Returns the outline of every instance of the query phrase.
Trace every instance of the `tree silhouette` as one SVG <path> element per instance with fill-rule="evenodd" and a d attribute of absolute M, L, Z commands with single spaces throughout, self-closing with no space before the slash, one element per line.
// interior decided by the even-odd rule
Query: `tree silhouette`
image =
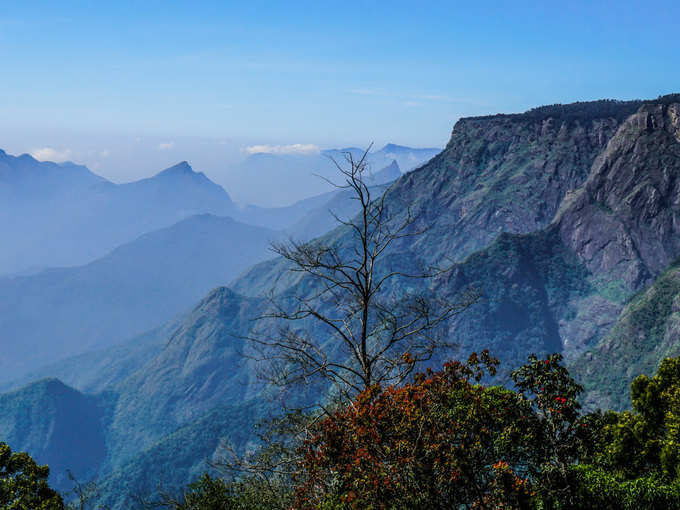
<path fill-rule="evenodd" d="M 415 285 L 410 281 L 434 279 L 446 269 L 419 266 L 409 257 L 406 261 L 389 250 L 405 239 L 414 240 L 427 229 L 416 226 L 416 218 L 409 209 L 396 211 L 386 201 L 387 191 L 375 197 L 376 189 L 366 185 L 369 147 L 358 160 L 349 152 L 345 153 L 345 165 L 333 160 L 344 181 L 335 187 L 350 192 L 353 200 L 358 201 L 360 213 L 348 220 L 334 215 L 344 234 L 339 239 L 332 234 L 309 242 L 290 241 L 273 245 L 273 251 L 288 262 L 290 271 L 303 277 L 290 290 L 270 296 L 271 308 L 259 318 L 272 320 L 281 325 L 275 334 L 261 331 L 249 337 L 256 346 L 265 380 L 284 387 L 319 380 L 329 382 L 337 388 L 341 396 L 349 399 L 376 384 L 399 384 L 405 381 L 419 364 L 430 359 L 435 351 L 451 345 L 445 338 L 441 328 L 448 320 L 474 303 L 478 296 L 472 288 L 453 303 L 438 299 L 423 285 Z"/>

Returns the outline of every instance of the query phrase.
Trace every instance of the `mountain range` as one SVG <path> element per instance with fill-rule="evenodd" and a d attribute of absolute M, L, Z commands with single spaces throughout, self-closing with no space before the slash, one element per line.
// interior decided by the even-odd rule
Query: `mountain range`
<path fill-rule="evenodd" d="M 358 212 L 358 206 L 343 189 L 339 188 L 300 200 L 288 206 L 267 208 L 250 205 L 243 208 L 240 212 L 236 213 L 236 217 L 247 223 L 280 230 L 297 239 L 311 239 L 323 234 L 338 224 L 334 214 L 347 218 Z M 401 170 L 396 160 L 392 160 L 388 165 L 376 172 L 368 172 L 364 181 L 371 187 L 388 185 L 401 176 Z"/>
<path fill-rule="evenodd" d="M 115 184 L 93 173 L 85 167 L 69 163 L 39 162 L 29 155 L 11 156 L 0 150 L 0 235 L 6 244 L 0 255 L 0 276 L 31 274 L 46 268 L 84 265 L 106 255 L 113 249 L 142 235 L 174 224 L 193 215 L 206 214 L 231 217 L 243 223 L 279 230 L 290 229 L 291 234 L 301 233 L 293 225 L 315 209 L 324 207 L 332 195 L 332 188 L 325 181 L 319 196 L 303 199 L 293 204 L 275 208 L 251 207 L 241 208 L 236 206 L 227 192 L 200 172 L 195 172 L 187 162 L 182 162 L 149 178 L 122 184 Z M 370 177 L 371 184 L 382 184 L 394 180 L 401 175 L 395 159 L 385 160 L 385 152 L 375 153 L 372 160 L 378 163 Z M 305 177 L 293 175 L 279 191 L 286 193 L 286 189 L 304 189 Z M 396 150 L 393 155 L 401 159 L 417 154 L 424 159 L 433 152 L 400 147 L 405 155 Z M 264 196 L 273 191 L 267 189 L 270 184 L 265 179 L 255 192 Z M 299 194 L 292 191 L 284 197 L 289 204 Z M 327 178 L 336 177 L 329 170 Z M 321 209 L 317 213 L 326 214 L 327 210 Z M 333 224 L 331 219 L 324 226 Z"/>
<path fill-rule="evenodd" d="M 256 208 L 239 209 L 233 206 L 224 190 L 182 163 L 122 190 L 105 184 L 109 198 L 94 197 L 103 181 L 83 167 L 39 163 L 27 156 L 8 160 L 29 162 L 24 193 L 35 207 L 41 176 L 56 181 L 64 168 L 77 168 L 75 183 L 59 185 L 66 190 L 79 190 L 85 202 L 93 203 L 92 218 L 85 218 L 87 203 L 79 203 L 73 222 L 85 221 L 97 226 L 97 235 L 89 238 L 90 227 L 73 225 L 75 237 L 86 237 L 76 251 L 104 237 L 110 243 L 140 231 L 146 232 L 86 264 L 67 267 L 46 269 L 0 279 L 0 328 L 5 339 L 4 356 L 0 360 L 0 385 L 9 385 L 49 363 L 121 342 L 163 323 L 193 304 L 215 286 L 227 284 L 250 265 L 271 256 L 270 243 L 286 236 L 302 239 L 310 239 L 332 228 L 336 224 L 335 213 L 349 218 L 356 210 L 356 203 L 342 190 L 326 193 L 283 208 L 268 209 Z M 368 183 L 382 183 L 394 180 L 400 174 L 398 165 L 393 161 L 387 167 L 369 176 Z M 189 216 L 174 224 L 154 230 L 154 226 L 171 221 L 174 214 L 181 215 L 201 209 L 230 211 L 231 217 L 203 213 Z M 69 197 L 68 192 L 43 186 L 56 203 Z M 51 249 L 40 253 L 45 263 L 60 253 Z M 14 201 L 27 208 L 27 200 L 20 201 L 16 190 Z M 135 223 L 128 216 L 139 212 L 139 221 Z M 72 237 L 54 241 L 71 245 Z M 118 207 L 129 207 L 127 211 L 113 214 Z M 51 229 L 49 217 L 41 227 Z M 183 188 L 187 188 L 188 196 L 182 198 Z M 178 203 L 190 208 L 177 209 Z M 30 172 L 44 172 L 36 176 Z"/>
<path fill-rule="evenodd" d="M 353 147 L 299 153 L 285 154 L 266 152 L 257 152 L 250 155 L 241 163 L 231 168 L 225 178 L 225 182 L 240 203 L 265 207 L 282 206 L 290 203 L 291 199 L 300 200 L 332 190 L 330 183 L 335 183 L 338 177 L 338 171 L 333 160 L 343 165 L 346 155 L 350 154 L 357 159 L 362 157 L 364 150 Z M 368 153 L 366 159 L 370 171 L 377 174 L 395 161 L 402 172 L 407 172 L 425 163 L 442 150 L 438 148 L 415 149 L 393 144 L 388 144 L 380 149 Z"/>
<path fill-rule="evenodd" d="M 233 214 L 237 209 L 224 189 L 209 180 L 204 174 L 195 172 L 185 161 L 167 169 L 150 178 L 124 184 L 115 184 L 93 174 L 84 167 L 68 164 L 57 165 L 38 161 L 27 155 L 16 157 L 4 154 L 0 155 L 0 194 L 6 197 L 0 204 L 0 236 L 7 241 L 7 247 L 0 255 L 0 274 L 10 274 L 50 267 L 82 265 L 105 255 L 113 249 L 145 233 L 166 227 L 195 214 L 208 213 L 223 216 Z M 52 185 L 55 180 L 61 184 Z"/>
<path fill-rule="evenodd" d="M 561 353 L 586 387 L 586 405 L 626 408 L 627 384 L 639 373 L 653 371 L 663 356 L 677 353 L 680 229 L 680 94 L 647 101 L 602 101 L 540 107 L 524 113 L 460 119 L 445 149 L 422 166 L 405 174 L 385 190 L 385 205 L 397 217 L 413 213 L 419 220 L 411 227 L 424 232 L 415 242 L 396 242 L 384 256 L 384 263 L 402 269 L 451 263 L 451 269 L 431 281 L 409 286 L 448 301 L 472 286 L 482 292 L 479 302 L 446 324 L 446 333 L 456 346 L 431 361 L 435 366 L 447 358 L 466 357 L 470 351 L 487 348 L 502 361 L 501 377 L 531 354 Z M 252 428 L 259 418 L 275 413 L 281 406 L 258 380 L 245 338 L 256 324 L 261 331 L 278 328 L 276 321 L 253 321 L 265 307 L 269 291 L 313 295 L 318 281 L 292 272 L 284 259 L 272 258 L 253 265 L 225 287 L 216 287 L 185 313 L 129 343 L 54 365 L 46 375 L 70 374 L 69 387 L 55 379 L 38 381 L 1 396 L 0 408 L 8 410 L 0 423 L 0 437 L 9 437 L 17 449 L 31 448 L 39 461 L 52 463 L 57 482 L 67 466 L 79 467 L 79 476 L 98 478 L 111 507 L 125 509 L 126 493 L 153 491 L 160 482 L 176 487 L 208 468 L 205 461 L 219 454 L 222 439 L 244 449 L 254 438 Z M 354 240 L 351 229 L 339 226 L 315 240 L 351 250 Z M 48 431 L 78 426 L 83 435 L 55 437 Z M 303 321 L 298 325 L 316 336 L 326 333 L 316 323 Z M 107 376 L 98 378 L 86 360 L 98 359 Z M 323 393 L 298 394 L 300 403 L 323 399 Z M 407 287 L 399 280 L 389 292 L 404 292 Z M 49 405 L 50 413 L 39 413 L 40 405 Z M 83 445 L 91 445 L 83 464 Z"/>
<path fill-rule="evenodd" d="M 113 250 L 109 254 L 83 266 L 45 270 L 33 275 L 0 279 L 0 329 L 3 333 L 3 356 L 0 362 L 0 384 L 50 362 L 111 345 L 140 334 L 169 320 L 197 301 L 215 286 L 225 285 L 254 262 L 270 257 L 269 244 L 280 237 L 279 233 L 265 228 L 247 225 L 228 218 L 204 214 L 189 217 L 169 227 L 148 233 Z"/>

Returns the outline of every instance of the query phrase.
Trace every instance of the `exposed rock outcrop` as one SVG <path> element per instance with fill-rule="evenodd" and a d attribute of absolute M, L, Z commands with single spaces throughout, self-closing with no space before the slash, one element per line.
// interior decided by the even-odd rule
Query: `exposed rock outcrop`
<path fill-rule="evenodd" d="M 680 103 L 665 104 L 653 103 L 642 106 L 638 112 L 628 118 L 597 159 L 587 181 L 582 188 L 565 202 L 557 220 L 561 238 L 585 263 L 592 272 L 603 277 L 622 280 L 628 289 L 635 291 L 647 285 L 680 254 L 680 140 L 677 135 L 680 130 Z"/>
<path fill-rule="evenodd" d="M 565 195 L 580 186 L 587 179 L 593 163 L 625 118 L 639 107 L 640 102 L 613 102 L 605 101 L 541 108 L 522 114 L 460 119 L 454 127 L 451 138 L 445 149 L 425 166 L 401 179 L 391 192 L 390 199 L 403 208 L 408 207 L 421 216 L 422 224 L 430 225 L 434 234 L 440 239 L 444 236 L 447 258 L 461 260 L 471 253 L 488 245 L 500 232 L 527 233 L 546 227 L 552 220 Z M 425 236 L 417 243 L 426 252 L 430 251 L 431 239 Z"/>

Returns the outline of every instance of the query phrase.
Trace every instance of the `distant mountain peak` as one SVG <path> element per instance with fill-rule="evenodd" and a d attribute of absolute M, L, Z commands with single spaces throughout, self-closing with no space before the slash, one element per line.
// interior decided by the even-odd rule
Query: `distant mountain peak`
<path fill-rule="evenodd" d="M 401 150 L 409 150 L 409 148 L 404 146 L 396 145 L 397 144 L 388 143 L 378 152 L 393 152 Z"/>
<path fill-rule="evenodd" d="M 346 147 L 342 148 L 338 148 L 326 149 L 322 151 L 322 154 L 329 155 L 333 155 L 339 153 L 362 153 L 363 155 L 364 150 L 356 147 Z"/>
<path fill-rule="evenodd" d="M 160 172 L 156 175 L 157 177 L 162 176 L 169 176 L 190 175 L 199 174 L 194 171 L 187 161 L 183 161 L 179 163 Z"/>
<path fill-rule="evenodd" d="M 394 179 L 401 175 L 401 170 L 399 165 L 396 159 L 392 159 L 390 164 L 375 173 L 375 177 L 381 176 L 386 177 L 391 175 L 390 181 Z"/>
<path fill-rule="evenodd" d="M 401 176 L 401 172 L 400 167 L 398 163 L 395 159 L 392 159 L 391 163 L 387 166 L 371 175 L 368 181 L 372 185 L 378 185 L 394 181 Z"/>
<path fill-rule="evenodd" d="M 397 154 L 406 152 L 431 151 L 437 151 L 442 150 L 434 147 L 416 148 L 390 143 L 388 143 L 381 149 L 377 152 L 387 153 L 388 154 L 392 153 Z"/>
<path fill-rule="evenodd" d="M 47 394 L 53 396 L 60 394 L 71 392 L 75 393 L 76 391 L 63 383 L 60 379 L 53 377 L 47 377 L 30 383 L 16 389 L 11 392 L 13 394 L 24 394 L 28 393 L 39 394 Z"/>
<path fill-rule="evenodd" d="M 135 188 L 150 186 L 155 186 L 176 194 L 176 198 L 180 196 L 189 197 L 193 195 L 194 199 L 186 198 L 190 201 L 197 198 L 190 209 L 195 212 L 215 212 L 221 214 L 232 212 L 234 206 L 229 196 L 222 186 L 214 182 L 202 172 L 196 172 L 187 161 L 182 161 L 148 178 L 125 184 L 124 186 Z M 190 189 L 200 189 L 204 192 L 212 192 L 210 200 L 218 200 L 217 209 L 206 210 L 207 206 L 205 200 L 209 200 L 209 195 L 198 196 L 191 193 Z"/>
<path fill-rule="evenodd" d="M 3 170 L 0 180 L 13 186 L 17 186 L 12 192 L 12 197 L 24 193 L 34 197 L 53 194 L 60 190 L 71 189 L 75 186 L 88 186 L 101 182 L 107 182 L 104 178 L 93 173 L 85 166 L 68 161 L 63 162 L 41 161 L 26 153 L 16 156 L 0 149 L 0 163 L 2 163 Z"/>
<path fill-rule="evenodd" d="M 58 392 L 62 392 L 66 391 L 75 393 L 75 390 L 69 387 L 65 384 L 59 379 L 54 377 L 49 377 L 38 381 L 37 384 L 42 387 L 47 391 L 51 393 Z"/>

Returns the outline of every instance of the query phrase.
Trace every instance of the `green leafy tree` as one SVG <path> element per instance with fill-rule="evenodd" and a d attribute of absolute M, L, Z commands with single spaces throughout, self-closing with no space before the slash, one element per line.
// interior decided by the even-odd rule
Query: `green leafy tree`
<path fill-rule="evenodd" d="M 39 466 L 26 452 L 13 453 L 6 443 L 0 442 L 0 509 L 7 510 L 64 510 L 63 500 L 58 493 L 49 487 L 47 480 L 49 473 L 49 466 Z"/>
<path fill-rule="evenodd" d="M 620 413 L 609 411 L 602 416 L 597 431 L 597 446 L 589 453 L 580 455 L 579 464 L 570 465 L 568 472 L 570 489 L 569 499 L 563 498 L 560 508 L 571 509 L 600 509 L 659 510 L 680 509 L 679 437 L 680 419 L 680 358 L 670 358 L 662 360 L 656 375 L 651 377 L 644 375 L 637 377 L 630 386 L 633 410 Z"/>
<path fill-rule="evenodd" d="M 643 375 L 636 378 L 631 385 L 631 398 L 634 410 L 621 413 L 609 412 L 605 414 L 605 425 L 602 433 L 600 454 L 597 461 L 609 470 L 628 480 L 653 473 L 668 483 L 679 478 L 680 472 L 680 358 L 667 358 L 662 361 L 656 375 L 650 377 Z"/>
<path fill-rule="evenodd" d="M 529 469 L 540 499 L 547 508 L 568 505 L 573 493 L 569 473 L 572 466 L 592 449 L 595 434 L 599 424 L 599 414 L 581 415 L 581 407 L 578 398 L 583 389 L 571 376 L 562 363 L 562 355 L 553 353 L 542 360 L 532 353 L 526 363 L 512 373 L 512 379 L 523 400 L 529 404 L 533 411 L 526 432 L 531 437 L 532 453 L 532 463 Z"/>
<path fill-rule="evenodd" d="M 564 502 L 558 505 L 543 507 L 547 508 L 558 508 L 568 510 L 680 510 L 680 485 L 676 483 L 668 484 L 658 477 L 651 474 L 628 480 L 623 480 L 612 472 L 592 464 L 580 464 L 571 466 L 569 472 L 571 492 L 568 504 Z"/>

